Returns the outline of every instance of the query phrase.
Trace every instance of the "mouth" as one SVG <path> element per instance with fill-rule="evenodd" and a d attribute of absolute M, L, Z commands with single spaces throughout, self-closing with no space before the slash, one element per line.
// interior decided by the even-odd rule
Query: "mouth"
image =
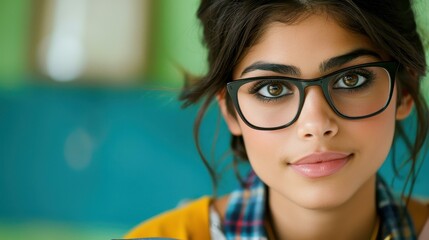
<path fill-rule="evenodd" d="M 316 178 L 328 176 L 334 174 L 342 169 L 355 154 L 350 153 L 348 154 L 344 153 L 330 152 L 318 152 L 306 156 L 302 158 L 295 162 L 288 163 L 288 167 L 289 166 L 298 173 L 306 177 L 312 178 Z"/>

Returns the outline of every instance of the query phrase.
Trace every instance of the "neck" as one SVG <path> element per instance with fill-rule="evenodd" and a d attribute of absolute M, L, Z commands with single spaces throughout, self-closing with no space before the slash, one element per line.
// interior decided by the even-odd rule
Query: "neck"
<path fill-rule="evenodd" d="M 276 239 L 350 239 L 370 239 L 374 230 L 376 223 L 377 216 L 376 211 L 375 180 L 375 176 L 366 183 L 349 199 L 338 206 L 328 209 L 310 209 L 302 207 L 286 198 L 273 190 L 269 190 L 269 204 L 273 229 Z"/>

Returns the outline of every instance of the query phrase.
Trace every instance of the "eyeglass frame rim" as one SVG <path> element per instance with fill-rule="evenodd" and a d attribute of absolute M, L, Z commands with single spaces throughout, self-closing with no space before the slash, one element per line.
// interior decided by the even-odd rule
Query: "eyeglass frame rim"
<path fill-rule="evenodd" d="M 309 79 L 303 79 L 281 76 L 266 76 L 246 78 L 233 80 L 229 80 L 226 85 L 228 94 L 232 101 L 234 106 L 240 117 L 245 123 L 245 124 L 254 129 L 259 130 L 276 130 L 285 128 L 290 126 L 299 118 L 305 101 L 305 89 L 310 86 L 318 86 L 321 88 L 326 101 L 333 111 L 339 116 L 345 119 L 353 120 L 367 118 L 377 115 L 384 111 L 390 103 L 395 85 L 396 75 L 400 65 L 398 61 L 393 60 L 391 61 L 383 61 L 360 64 L 340 69 L 320 77 Z M 382 67 L 389 73 L 390 81 L 390 90 L 388 98 L 384 106 L 379 110 L 371 114 L 357 117 L 351 117 L 343 114 L 337 110 L 329 93 L 328 85 L 330 81 L 330 77 L 339 73 L 362 67 Z M 261 79 L 270 80 L 268 79 L 288 80 L 297 87 L 300 94 L 298 110 L 294 118 L 289 123 L 276 127 L 261 127 L 254 125 L 247 120 L 241 110 L 238 100 L 238 91 L 241 86 L 247 83 L 258 80 L 263 80 Z"/>

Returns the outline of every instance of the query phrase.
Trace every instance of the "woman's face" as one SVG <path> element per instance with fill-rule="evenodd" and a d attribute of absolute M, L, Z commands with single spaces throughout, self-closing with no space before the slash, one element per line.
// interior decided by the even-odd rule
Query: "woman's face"
<path fill-rule="evenodd" d="M 350 199 L 363 188 L 371 186 L 376 172 L 385 160 L 391 146 L 394 133 L 395 119 L 405 118 L 409 113 L 411 105 L 396 107 L 396 89 L 388 108 L 377 116 L 356 120 L 350 120 L 339 117 L 328 104 L 319 86 L 307 87 L 305 94 L 305 101 L 299 117 L 291 126 L 280 130 L 268 131 L 255 130 L 246 125 L 240 117 L 235 118 L 228 114 L 224 99 L 219 100 L 222 111 L 231 133 L 235 135 L 242 135 L 250 162 L 255 172 L 270 189 L 270 194 L 276 194 L 293 203 L 309 209 L 323 209 L 338 206 Z M 270 24 L 256 45 L 251 48 L 234 70 L 233 79 L 266 76 L 290 76 L 289 73 L 267 68 L 247 68 L 256 63 L 264 63 L 291 66 L 296 70 L 293 77 L 303 79 L 310 79 L 320 77 L 340 69 L 360 64 L 390 60 L 383 52 L 374 46 L 368 38 L 340 27 L 335 20 L 324 15 L 313 15 L 292 25 L 276 22 Z M 330 60 L 342 56 L 351 56 L 327 69 L 322 67 Z M 321 160 L 328 162 L 322 163 L 313 163 Z M 308 160 L 312 163 L 302 164 Z M 349 54 L 354 52 L 361 52 L 358 54 Z"/>

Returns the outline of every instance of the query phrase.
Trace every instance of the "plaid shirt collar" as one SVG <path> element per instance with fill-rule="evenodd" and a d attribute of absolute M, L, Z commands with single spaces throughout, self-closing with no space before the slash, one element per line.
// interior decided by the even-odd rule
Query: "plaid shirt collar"
<path fill-rule="evenodd" d="M 268 239 L 264 225 L 266 201 L 266 192 L 264 183 L 252 171 L 246 182 L 246 186 L 231 193 L 226 213 L 224 224 L 224 232 L 227 240 L 231 240 L 235 239 L 248 240 L 261 240 Z M 377 239 L 406 240 L 412 240 L 417 239 L 416 237 L 411 219 L 402 201 L 398 201 L 399 198 L 395 198 L 382 178 L 378 175 L 376 184 L 377 190 L 376 198 L 377 200 L 377 209 L 380 220 L 380 227 L 378 233 Z"/>

